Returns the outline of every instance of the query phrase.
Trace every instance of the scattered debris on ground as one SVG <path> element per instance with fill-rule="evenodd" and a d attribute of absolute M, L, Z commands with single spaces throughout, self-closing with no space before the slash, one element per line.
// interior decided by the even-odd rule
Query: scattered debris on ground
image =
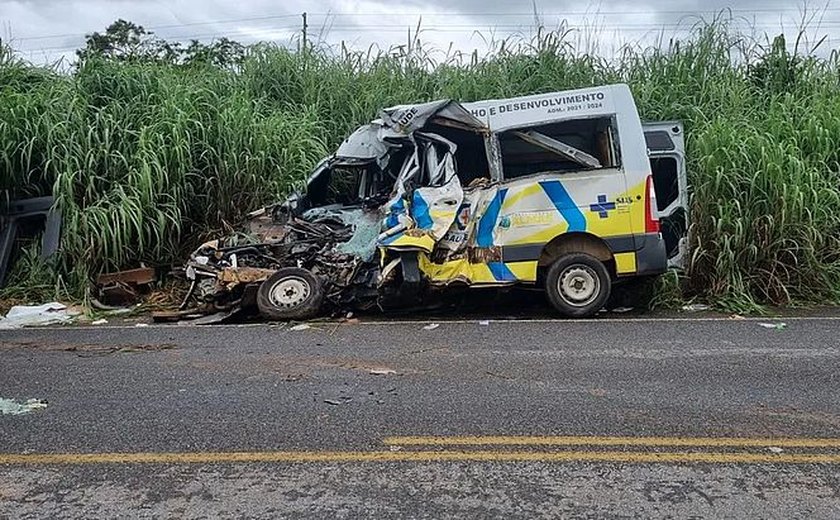
<path fill-rule="evenodd" d="M 41 236 L 40 259 L 45 260 L 53 255 L 58 251 L 62 220 L 60 212 L 54 206 L 54 196 L 44 196 L 35 198 L 12 200 L 0 207 L 0 287 L 4 285 L 6 274 L 9 269 L 13 251 L 19 244 L 19 238 L 26 236 L 33 237 Z"/>
<path fill-rule="evenodd" d="M 437 329 L 440 325 L 437 323 L 432 323 L 423 327 L 424 330 L 432 330 Z"/>
<path fill-rule="evenodd" d="M 372 375 L 388 375 L 397 374 L 396 370 L 391 369 L 387 368 L 374 368 L 368 372 Z"/>
<path fill-rule="evenodd" d="M 41 326 L 57 324 L 66 324 L 71 322 L 79 313 L 58 302 L 52 302 L 40 305 L 28 306 L 19 305 L 11 308 L 4 318 L 0 318 L 0 329 L 14 329 L 32 326 Z"/>
<path fill-rule="evenodd" d="M 23 402 L 18 402 L 12 399 L 0 398 L 0 412 L 3 415 L 21 415 L 29 413 L 33 411 L 43 409 L 47 407 L 47 401 L 39 399 L 29 399 Z"/>
<path fill-rule="evenodd" d="M 159 344 L 134 344 L 112 345 L 89 344 L 65 346 L 62 350 L 69 352 L 75 352 L 80 357 L 94 357 L 105 356 L 118 353 L 131 353 L 152 352 L 166 350 L 175 349 L 177 345 L 170 343 L 163 343 Z"/>
<path fill-rule="evenodd" d="M 307 324 L 300 324 L 292 326 L 288 329 L 291 331 L 300 331 L 307 330 L 311 328 L 311 326 Z"/>
<path fill-rule="evenodd" d="M 682 307 L 682 311 L 695 312 L 707 311 L 711 308 L 709 305 L 697 303 L 692 303 L 694 304 L 689 304 Z"/>
<path fill-rule="evenodd" d="M 765 328 L 769 329 L 784 330 L 787 326 L 787 324 L 783 322 L 775 322 L 773 323 L 759 323 L 758 325 Z"/>
<path fill-rule="evenodd" d="M 141 293 L 148 293 L 152 284 L 157 280 L 154 269 L 146 267 L 133 269 L 110 273 L 103 273 L 98 276 L 95 284 L 96 296 L 92 301 L 93 307 L 105 310 L 110 310 L 135 304 L 139 301 Z"/>
<path fill-rule="evenodd" d="M 353 398 L 349 396 L 342 396 L 338 399 L 324 399 L 324 403 L 334 406 L 338 406 L 350 402 Z"/>

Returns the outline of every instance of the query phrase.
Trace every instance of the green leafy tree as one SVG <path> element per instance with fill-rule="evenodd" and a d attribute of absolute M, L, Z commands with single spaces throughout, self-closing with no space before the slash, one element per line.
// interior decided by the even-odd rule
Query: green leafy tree
<path fill-rule="evenodd" d="M 119 19 L 107 27 L 104 33 L 96 32 L 86 35 L 85 46 L 77 51 L 77 55 L 82 62 L 95 56 L 116 61 L 142 61 L 177 62 L 182 52 L 179 42 L 168 42 L 155 36 L 153 32 L 147 30 L 142 26 L 126 20 Z"/>
<path fill-rule="evenodd" d="M 246 55 L 246 47 L 225 37 L 207 44 L 193 39 L 185 49 L 180 42 L 166 41 L 140 25 L 120 18 L 107 27 L 104 33 L 95 32 L 86 36 L 85 47 L 76 51 L 81 63 L 95 57 L 111 61 L 126 62 L 155 62 L 182 65 L 194 65 L 203 64 L 226 68 L 240 66 Z"/>

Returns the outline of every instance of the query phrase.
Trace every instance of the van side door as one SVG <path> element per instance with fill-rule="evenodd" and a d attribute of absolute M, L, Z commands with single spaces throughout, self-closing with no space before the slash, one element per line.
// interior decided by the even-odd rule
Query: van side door
<path fill-rule="evenodd" d="M 669 267 L 684 268 L 688 253 L 688 215 L 689 201 L 685 157 L 685 146 L 683 123 L 676 121 L 642 123 L 648 151 L 662 235 L 665 242 Z"/>

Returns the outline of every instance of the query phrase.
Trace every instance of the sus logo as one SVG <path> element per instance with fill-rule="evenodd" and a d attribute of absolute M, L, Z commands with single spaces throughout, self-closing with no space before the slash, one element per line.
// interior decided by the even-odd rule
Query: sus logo
<path fill-rule="evenodd" d="M 460 206 L 456 219 L 456 222 L 459 230 L 465 230 L 470 220 L 471 212 L 470 203 L 465 203 Z"/>

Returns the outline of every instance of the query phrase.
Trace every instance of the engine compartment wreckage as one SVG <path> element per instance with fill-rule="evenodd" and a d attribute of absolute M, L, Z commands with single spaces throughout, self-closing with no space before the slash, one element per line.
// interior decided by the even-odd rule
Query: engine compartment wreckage
<path fill-rule="evenodd" d="M 191 288 L 181 307 L 182 311 L 198 300 L 200 311 L 223 317 L 240 310 L 257 309 L 265 318 L 280 320 L 310 318 L 331 309 L 340 310 L 421 306 L 449 286 L 486 287 L 542 283 L 556 309 L 569 316 L 591 316 L 603 306 L 613 281 L 628 276 L 659 274 L 665 270 L 667 259 L 658 226 L 651 171 L 641 125 L 629 89 L 623 84 L 579 91 L 574 95 L 548 94 L 526 98 L 472 103 L 470 108 L 450 100 L 384 109 L 377 119 L 351 133 L 334 154 L 319 162 L 303 188 L 281 202 L 251 213 L 240 233 L 204 244 L 191 255 L 184 269 Z M 500 112 L 522 109 L 517 118 L 493 120 L 494 104 Z M 582 99 L 598 102 L 573 104 Z"/>

